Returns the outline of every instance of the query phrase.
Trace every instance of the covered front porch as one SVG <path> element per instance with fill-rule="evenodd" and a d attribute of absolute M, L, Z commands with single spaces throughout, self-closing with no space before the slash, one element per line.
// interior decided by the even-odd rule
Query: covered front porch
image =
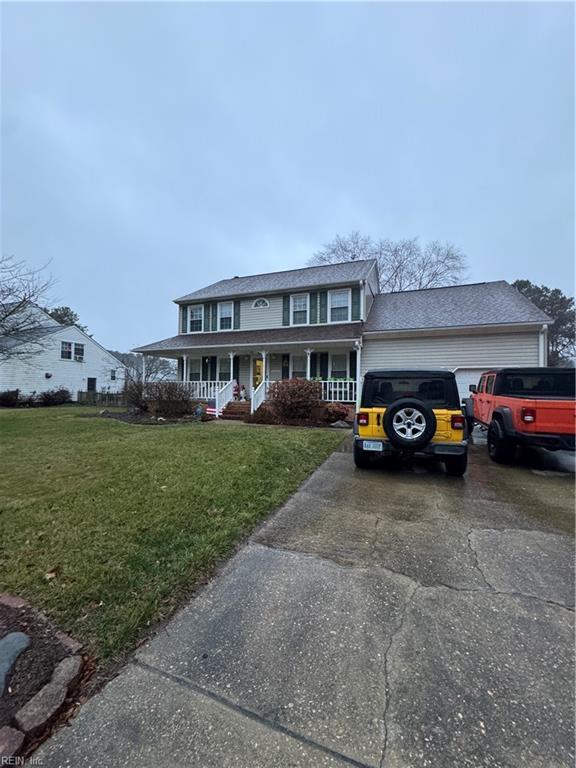
<path fill-rule="evenodd" d="M 359 379 L 361 351 L 361 343 L 357 340 L 345 346 L 341 344 L 324 344 L 318 348 L 307 345 L 295 345 L 266 348 L 211 348 L 182 350 L 178 356 L 178 380 L 188 386 L 192 397 L 213 402 L 215 415 L 219 416 L 228 403 L 234 400 L 244 401 L 250 404 L 250 411 L 254 412 L 266 399 L 270 384 L 281 379 L 299 378 L 319 381 L 321 388 L 321 401 L 355 404 L 359 395 Z"/>

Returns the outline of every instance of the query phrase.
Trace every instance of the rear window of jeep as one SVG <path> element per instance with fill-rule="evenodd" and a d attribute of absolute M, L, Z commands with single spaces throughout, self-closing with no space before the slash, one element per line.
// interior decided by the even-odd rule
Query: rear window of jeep
<path fill-rule="evenodd" d="M 386 406 L 400 398 L 415 398 L 435 407 L 454 407 L 454 400 L 458 408 L 458 396 L 455 381 L 446 378 L 434 377 L 389 377 L 366 379 L 362 400 L 362 407 L 373 407 Z"/>
<path fill-rule="evenodd" d="M 575 392 L 575 374 L 574 369 L 560 370 L 556 372 L 528 373 L 516 372 L 503 374 L 498 387 L 498 394 L 517 397 L 532 398 L 550 398 L 573 399 Z"/>

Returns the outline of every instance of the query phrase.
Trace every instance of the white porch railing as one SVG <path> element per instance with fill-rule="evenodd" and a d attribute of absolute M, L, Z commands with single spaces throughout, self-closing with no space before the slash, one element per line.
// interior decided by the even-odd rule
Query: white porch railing
<path fill-rule="evenodd" d="M 233 399 L 235 382 L 236 381 L 232 380 L 225 384 L 222 388 L 217 391 L 215 399 L 215 409 L 216 417 L 218 418 L 228 403 Z"/>
<path fill-rule="evenodd" d="M 224 381 L 185 381 L 180 383 L 188 388 L 191 398 L 202 400 L 216 399 L 218 392 L 231 382 Z"/>
<path fill-rule="evenodd" d="M 321 400 L 328 402 L 356 402 L 357 382 L 354 380 L 335 380 L 333 381 L 321 381 Z"/>
<path fill-rule="evenodd" d="M 251 413 L 254 413 L 266 399 L 266 397 L 270 383 L 271 382 L 267 380 L 263 380 L 252 392 L 251 405 Z"/>

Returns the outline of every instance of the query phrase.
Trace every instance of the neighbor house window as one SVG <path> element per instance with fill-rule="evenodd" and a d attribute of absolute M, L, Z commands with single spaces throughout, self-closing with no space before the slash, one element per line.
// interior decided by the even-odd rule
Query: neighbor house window
<path fill-rule="evenodd" d="M 203 331 L 203 305 L 189 307 L 189 332 L 199 332 Z"/>
<path fill-rule="evenodd" d="M 228 330 L 232 328 L 233 306 L 233 302 L 226 302 L 218 304 L 219 320 L 219 330 Z"/>
<path fill-rule="evenodd" d="M 110 377 L 111 381 L 115 381 L 116 379 L 116 370 L 114 369 L 113 368 L 110 372 Z"/>
<path fill-rule="evenodd" d="M 292 310 L 292 325 L 302 325 L 308 323 L 308 294 L 300 294 L 291 296 Z"/>
<path fill-rule="evenodd" d="M 188 361 L 188 380 L 193 381 L 201 381 L 201 358 L 189 358 Z"/>
<path fill-rule="evenodd" d="M 84 344 L 80 344 L 76 343 L 74 345 L 74 360 L 79 362 L 83 362 L 84 360 Z"/>
<path fill-rule="evenodd" d="M 349 321 L 350 317 L 350 292 L 347 288 L 343 290 L 331 291 L 329 294 L 329 314 L 330 322 L 336 322 Z"/>
<path fill-rule="evenodd" d="M 348 378 L 348 354 L 335 354 L 331 356 L 331 377 L 334 378 L 343 379 Z"/>
<path fill-rule="evenodd" d="M 72 343 L 63 341 L 61 344 L 61 359 L 68 360 L 72 360 Z"/>
<path fill-rule="evenodd" d="M 307 360 L 306 356 L 292 355 L 292 378 L 306 378 L 307 372 Z"/>
<path fill-rule="evenodd" d="M 229 381 L 231 377 L 230 364 L 230 360 L 229 356 L 219 358 L 219 381 Z"/>

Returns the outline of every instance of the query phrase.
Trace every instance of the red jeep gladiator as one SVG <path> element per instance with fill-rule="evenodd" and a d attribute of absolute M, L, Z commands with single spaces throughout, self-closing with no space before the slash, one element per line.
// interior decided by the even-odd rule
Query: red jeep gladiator
<path fill-rule="evenodd" d="M 576 416 L 575 387 L 575 369 L 542 367 L 538 368 L 508 368 L 489 370 L 482 374 L 479 384 L 470 386 L 471 396 L 467 403 L 467 417 L 488 428 L 488 453 L 494 461 L 504 463 L 513 461 L 518 445 L 538 446 L 553 451 L 575 449 Z"/>

